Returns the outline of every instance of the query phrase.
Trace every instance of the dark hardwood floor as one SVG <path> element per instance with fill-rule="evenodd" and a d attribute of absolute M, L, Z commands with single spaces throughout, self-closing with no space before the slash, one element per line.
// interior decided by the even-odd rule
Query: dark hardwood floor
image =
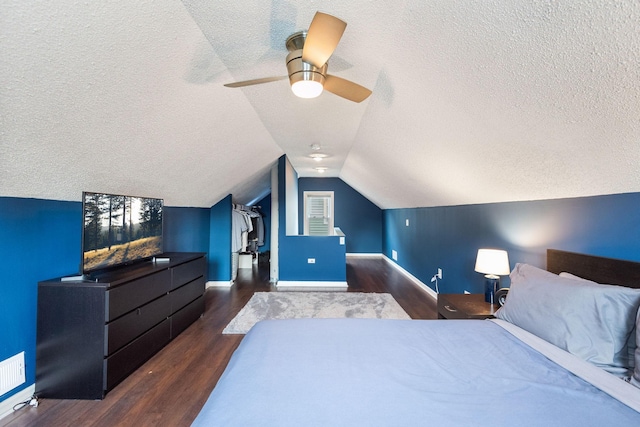
<path fill-rule="evenodd" d="M 240 269 L 235 285 L 230 289 L 209 289 L 205 292 L 206 304 L 206 313 L 185 331 L 99 401 L 41 399 L 37 408 L 27 406 L 0 420 L 0 426 L 189 426 L 197 415 L 244 335 L 222 335 L 222 331 L 255 292 L 276 291 L 270 284 L 268 264 L 251 269 Z M 437 319 L 436 302 L 424 291 L 381 258 L 350 258 L 347 264 L 347 280 L 350 292 L 389 292 L 413 319 Z"/>

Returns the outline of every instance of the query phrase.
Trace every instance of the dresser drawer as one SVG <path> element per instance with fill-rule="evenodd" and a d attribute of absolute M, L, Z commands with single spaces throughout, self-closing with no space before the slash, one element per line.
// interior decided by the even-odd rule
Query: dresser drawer
<path fill-rule="evenodd" d="M 163 320 L 170 316 L 171 306 L 169 295 L 165 294 L 164 296 L 132 311 L 108 324 L 105 325 L 105 344 L 104 355 L 108 356 Z"/>
<path fill-rule="evenodd" d="M 170 323 L 169 318 L 165 320 L 132 342 L 104 360 L 105 384 L 105 390 L 111 389 L 169 342 L 170 338 Z"/>
<path fill-rule="evenodd" d="M 169 294 L 171 301 L 171 312 L 173 313 L 179 310 L 190 302 L 203 295 L 205 283 L 204 276 L 197 279 L 173 291 Z"/>
<path fill-rule="evenodd" d="M 172 269 L 172 282 L 171 289 L 176 289 L 204 275 L 206 270 L 206 259 L 202 257 L 197 259 L 177 266 Z"/>
<path fill-rule="evenodd" d="M 171 280 L 171 274 L 169 270 L 164 270 L 159 272 L 137 279 L 107 291 L 106 302 L 107 306 L 105 323 L 111 321 L 119 317 L 160 296 L 169 292 Z"/>
<path fill-rule="evenodd" d="M 190 303 L 171 316 L 171 338 L 173 339 L 200 317 L 204 312 L 205 308 L 204 297 L 201 296 Z"/>

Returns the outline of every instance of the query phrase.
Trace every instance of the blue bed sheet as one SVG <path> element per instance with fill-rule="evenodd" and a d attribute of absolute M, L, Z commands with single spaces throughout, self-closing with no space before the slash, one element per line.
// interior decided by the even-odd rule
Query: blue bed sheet
<path fill-rule="evenodd" d="M 546 358 L 492 322 L 473 320 L 456 320 L 296 319 L 260 322 L 246 335 L 195 421 L 194 426 L 381 426 L 640 426 L 640 414 Z"/>

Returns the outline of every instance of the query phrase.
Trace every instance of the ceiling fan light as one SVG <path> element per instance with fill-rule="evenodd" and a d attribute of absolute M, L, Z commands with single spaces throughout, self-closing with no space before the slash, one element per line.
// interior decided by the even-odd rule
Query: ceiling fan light
<path fill-rule="evenodd" d="M 319 96 L 323 91 L 323 87 L 321 83 L 317 81 L 309 80 L 301 80 L 292 84 L 291 88 L 293 92 L 297 97 L 304 98 L 314 98 Z"/>

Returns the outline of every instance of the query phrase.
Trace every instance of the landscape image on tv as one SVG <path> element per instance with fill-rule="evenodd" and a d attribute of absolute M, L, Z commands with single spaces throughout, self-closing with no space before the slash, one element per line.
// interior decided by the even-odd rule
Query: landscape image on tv
<path fill-rule="evenodd" d="M 161 199 L 83 192 L 83 239 L 82 243 L 83 259 L 83 273 L 124 264 L 158 255 L 163 252 L 162 239 L 162 230 L 163 200 Z"/>

